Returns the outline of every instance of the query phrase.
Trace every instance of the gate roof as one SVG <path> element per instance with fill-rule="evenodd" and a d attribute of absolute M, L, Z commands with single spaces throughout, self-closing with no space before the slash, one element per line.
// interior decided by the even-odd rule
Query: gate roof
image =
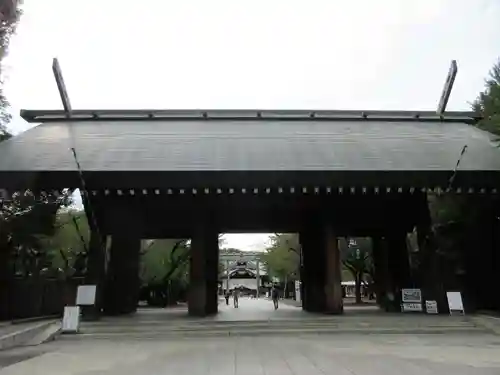
<path fill-rule="evenodd" d="M 29 121 L 42 123 L 27 131 L 0 144 L 0 179 L 7 182 L 8 175 L 22 177 L 38 175 L 40 184 L 68 186 L 77 184 L 77 164 L 71 151 L 74 147 L 81 168 L 100 189 L 109 186 L 120 187 L 173 187 L 206 184 L 212 188 L 218 184 L 239 185 L 245 177 L 265 185 L 274 182 L 283 185 L 285 176 L 291 179 L 288 184 L 299 183 L 298 174 L 309 175 L 311 183 L 316 183 L 319 175 L 334 184 L 342 177 L 358 175 L 351 183 L 371 185 L 378 184 L 377 179 L 392 173 L 396 179 L 385 183 L 397 185 L 406 182 L 404 172 L 410 184 L 433 183 L 424 174 L 437 176 L 436 185 L 443 185 L 453 171 L 462 152 L 466 148 L 460 162 L 460 174 L 482 172 L 485 185 L 496 185 L 500 167 L 500 151 L 491 135 L 471 125 L 474 119 L 471 113 L 451 113 L 442 118 L 430 112 L 295 111 L 74 111 L 71 118 L 66 118 L 62 111 L 22 111 L 23 117 Z M 261 181 L 256 173 L 268 176 Z M 159 182 L 159 175 L 170 176 Z M 369 178 L 365 181 L 359 175 L 363 173 Z"/>

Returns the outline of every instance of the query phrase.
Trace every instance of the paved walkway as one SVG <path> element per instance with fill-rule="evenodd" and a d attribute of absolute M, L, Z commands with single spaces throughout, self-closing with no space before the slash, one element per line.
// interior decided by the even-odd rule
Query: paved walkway
<path fill-rule="evenodd" d="M 163 375 L 178 374 L 209 375 L 345 375 L 441 375 L 445 374 L 462 375 L 500 375 L 500 339 L 495 335 L 470 335 L 464 336 L 426 335 L 343 335 L 295 337 L 243 337 L 165 340 L 161 341 L 120 339 L 115 341 L 57 341 L 34 348 L 0 353 L 0 371 L 0 375 L 130 375 L 134 374 Z"/>
<path fill-rule="evenodd" d="M 311 313 L 303 311 L 302 308 L 296 305 L 280 301 L 278 310 L 274 310 L 274 308 L 272 300 L 265 298 L 254 299 L 246 297 L 240 297 L 239 302 L 239 308 L 234 308 L 232 297 L 227 306 L 222 298 L 218 307 L 218 314 L 201 319 L 206 322 L 212 321 L 217 322 L 260 321 L 291 320 L 318 319 L 325 319 L 329 317 L 322 314 Z M 187 307 L 183 308 L 168 309 L 157 309 L 147 308 L 139 309 L 138 313 L 132 316 L 123 316 L 119 317 L 103 318 L 100 322 L 128 322 L 136 324 L 158 322 L 164 321 L 170 323 L 174 322 L 199 321 L 201 318 L 191 317 L 187 315 Z M 373 306 L 346 306 L 345 312 L 345 316 L 364 314 L 372 314 L 377 313 L 378 309 Z"/>
<path fill-rule="evenodd" d="M 433 335 L 403 334 L 380 335 L 374 334 L 306 334 L 259 336 L 196 337 L 157 335 L 153 338 L 146 335 L 133 336 L 127 333 L 117 336 L 110 335 L 104 340 L 94 339 L 91 335 L 84 339 L 74 335 L 70 340 L 62 339 L 35 347 L 13 349 L 0 352 L 0 375 L 38 374 L 43 375 L 130 375 L 134 374 L 163 375 L 175 374 L 212 375 L 334 375 L 422 375 L 440 375 L 444 374 L 463 375 L 500 375 L 500 336 L 473 330 L 465 334 L 458 333 Z M 126 318 L 114 318 L 115 329 L 121 330 L 135 328 L 142 331 L 146 325 L 154 332 L 170 323 L 174 325 L 239 325 L 250 326 L 259 320 L 267 319 L 274 325 L 286 324 L 286 320 L 290 319 L 300 326 L 320 317 L 305 313 L 299 308 L 283 304 L 275 312 L 272 302 L 266 299 L 257 300 L 242 298 L 238 309 L 220 304 L 220 314 L 210 320 L 188 318 L 185 311 L 179 311 L 144 309 L 134 316 Z M 413 317 L 397 315 L 392 316 L 384 315 L 384 319 L 394 324 L 403 318 L 403 324 Z M 378 319 L 381 314 L 361 316 L 361 320 Z M 355 312 L 350 318 L 346 316 L 332 318 L 359 321 Z M 435 318 L 441 321 L 439 317 L 421 317 L 426 320 Z M 253 320 L 252 324 L 244 323 Z"/>
<path fill-rule="evenodd" d="M 261 320 L 272 320 L 296 318 L 300 318 L 308 314 L 299 307 L 284 303 L 280 303 L 278 310 L 275 310 L 272 300 L 265 298 L 254 299 L 244 297 L 239 299 L 239 308 L 233 308 L 233 301 L 231 297 L 229 305 L 225 305 L 225 301 L 219 305 L 219 313 L 213 318 L 218 321 L 238 321 Z"/>

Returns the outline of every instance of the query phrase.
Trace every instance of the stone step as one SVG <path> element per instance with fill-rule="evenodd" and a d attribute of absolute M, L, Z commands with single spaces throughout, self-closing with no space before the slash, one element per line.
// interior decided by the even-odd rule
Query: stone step
<path fill-rule="evenodd" d="M 269 322 L 253 322 L 248 324 L 177 324 L 163 324 L 117 325 L 112 324 L 108 325 L 97 325 L 89 326 L 84 324 L 80 327 L 82 331 L 131 331 L 154 330 L 170 330 L 174 329 L 195 330 L 228 329 L 287 328 L 322 328 L 326 327 L 337 328 L 369 328 L 373 327 L 384 328 L 447 328 L 474 327 L 477 325 L 472 322 L 457 322 L 435 323 L 419 323 L 397 324 L 378 324 L 371 322 L 333 323 L 308 322 L 299 324 L 295 323 Z"/>
<path fill-rule="evenodd" d="M 427 327 L 438 326 L 474 326 L 475 324 L 471 319 L 463 317 L 424 317 L 426 316 L 402 319 L 357 319 L 347 318 L 325 319 L 319 319 L 275 320 L 259 320 L 237 321 L 187 320 L 177 320 L 173 321 L 161 320 L 149 320 L 145 321 L 125 320 L 120 321 L 112 320 L 103 320 L 96 322 L 82 322 L 82 328 L 89 329 L 103 329 L 107 327 L 113 327 L 117 329 L 126 329 L 136 327 L 140 327 L 144 328 L 151 327 L 157 328 L 188 327 L 196 327 L 199 329 L 204 329 L 218 327 L 257 327 L 262 326 L 267 327 L 271 326 L 280 327 L 293 326 L 291 327 L 302 326 L 378 326 L 396 327 L 415 326 L 423 326 Z"/>
<path fill-rule="evenodd" d="M 39 321 L 39 322 L 16 324 L 11 326 L 2 333 L 0 329 L 0 350 L 3 350 L 19 346 L 36 345 L 41 343 L 55 336 L 59 329 L 57 320 Z"/>
<path fill-rule="evenodd" d="M 148 330 L 120 331 L 101 331 L 89 332 L 83 331 L 78 334 L 60 336 L 62 340 L 87 339 L 114 339 L 118 338 L 129 339 L 159 339 L 172 337 L 176 338 L 201 337 L 247 336 L 261 336 L 292 335 L 359 334 L 465 334 L 490 333 L 487 329 L 480 327 L 470 326 L 468 327 L 423 327 L 419 328 L 415 327 L 402 328 L 376 327 L 358 328 L 352 327 L 348 328 L 344 327 L 321 327 L 281 328 L 277 327 L 244 329 L 207 329 L 203 330 L 197 329 Z"/>
<path fill-rule="evenodd" d="M 152 321 L 142 322 L 122 320 L 118 322 L 113 320 L 88 323 L 83 323 L 77 337 L 91 337 L 95 338 L 118 337 L 155 337 L 184 336 L 188 337 L 199 336 L 261 335 L 272 334 L 294 334 L 377 333 L 450 333 L 454 332 L 459 333 L 487 331 L 485 327 L 476 324 L 467 317 L 424 316 L 394 316 L 394 320 L 389 317 L 377 318 L 351 318 L 335 317 L 316 319 L 277 320 L 257 321 L 210 321 L 204 320 L 182 321 Z"/>

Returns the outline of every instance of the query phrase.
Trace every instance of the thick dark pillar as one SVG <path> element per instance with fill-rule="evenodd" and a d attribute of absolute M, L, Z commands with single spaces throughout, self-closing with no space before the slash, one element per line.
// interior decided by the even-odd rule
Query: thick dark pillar
<path fill-rule="evenodd" d="M 338 314 L 343 312 L 343 304 L 341 282 L 341 264 L 338 244 L 338 240 L 332 227 L 324 221 L 314 220 L 309 223 L 300 234 L 300 239 L 303 255 L 303 271 L 301 276 L 303 285 L 302 305 L 304 310 L 311 312 L 318 312 Z"/>
<path fill-rule="evenodd" d="M 394 296 L 392 306 L 387 306 L 391 310 L 400 311 L 401 297 L 401 289 L 414 287 L 411 278 L 409 256 L 406 239 L 406 235 L 405 231 L 395 230 L 385 238 L 388 256 L 388 261 L 389 267 L 388 272 L 389 274 L 391 291 Z"/>
<path fill-rule="evenodd" d="M 322 312 L 325 308 L 325 276 L 326 272 L 325 259 L 325 249 L 321 227 L 312 225 L 299 233 L 303 254 L 303 271 L 302 276 L 303 287 L 302 306 L 305 311 L 314 312 Z"/>
<path fill-rule="evenodd" d="M 105 283 L 105 266 L 106 237 L 99 234 L 97 230 L 92 230 L 90 236 L 89 249 L 88 247 L 87 269 L 85 279 L 85 284 L 90 285 L 96 285 L 96 290 L 95 305 L 91 306 L 83 306 L 82 311 L 83 318 L 86 320 L 97 320 L 100 316 L 102 306 Z"/>
<path fill-rule="evenodd" d="M 138 224 L 132 214 L 126 215 L 123 214 L 116 217 L 117 227 L 111 237 L 110 259 L 108 268 L 105 292 L 105 297 L 103 302 L 104 312 L 110 315 L 124 314 L 136 312 L 139 295 L 140 282 L 139 277 L 139 268 L 141 243 L 140 232 Z"/>
<path fill-rule="evenodd" d="M 383 240 L 379 237 L 372 237 L 373 251 L 374 266 L 375 276 L 376 300 L 378 305 L 383 307 L 386 299 L 386 295 L 388 284 L 388 262 L 386 248 L 384 245 Z"/>
<path fill-rule="evenodd" d="M 410 288 L 414 286 L 412 281 L 409 258 L 409 254 L 407 246 L 406 235 L 405 231 L 399 231 L 386 237 L 389 256 L 390 268 L 390 272 L 392 276 L 393 282 L 396 289 Z"/>
<path fill-rule="evenodd" d="M 448 306 L 445 292 L 439 273 L 437 251 L 437 244 L 431 229 L 432 223 L 427 196 L 427 194 L 422 194 L 418 207 L 417 237 L 419 254 L 418 286 L 420 286 L 424 300 L 436 300 L 438 307 L 439 313 L 448 313 Z"/>
<path fill-rule="evenodd" d="M 217 293 L 218 287 L 218 231 L 207 222 L 199 223 L 194 231 L 191 243 L 190 276 L 188 303 L 188 309 L 189 315 L 196 316 L 205 316 L 217 313 L 218 307 L 218 297 Z"/>
<path fill-rule="evenodd" d="M 340 253 L 338 243 L 338 239 L 331 225 L 325 225 L 323 236 L 324 236 L 325 262 L 324 266 L 326 267 L 325 274 L 325 312 L 332 314 L 339 314 L 343 313 L 343 299 L 341 283 L 341 264 Z"/>
<path fill-rule="evenodd" d="M 8 238 L 4 234 L 0 233 L 0 320 L 5 320 L 11 318 L 10 304 L 11 304 L 10 294 L 10 290 L 12 286 L 11 282 L 13 278 L 13 273 L 10 264 L 10 260 L 11 254 L 7 243 L 2 243 L 2 240 Z"/>

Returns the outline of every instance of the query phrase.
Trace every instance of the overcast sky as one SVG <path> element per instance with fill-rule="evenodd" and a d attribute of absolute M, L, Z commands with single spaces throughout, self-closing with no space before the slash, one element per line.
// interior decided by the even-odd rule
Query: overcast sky
<path fill-rule="evenodd" d="M 458 60 L 459 71 L 448 110 L 469 110 L 469 104 L 482 88 L 485 76 L 500 54 L 500 0 L 368 0 L 364 1 L 348 0 L 252 0 L 248 1 L 196 0 L 171 1 L 159 0 L 24 0 L 24 13 L 5 65 L 6 94 L 16 115 L 20 109 L 53 109 L 62 108 L 51 72 L 51 57 L 59 56 L 73 108 L 247 108 L 312 109 L 409 109 L 435 110 L 451 59 Z M 255 250 L 263 247 L 268 235 L 227 236 L 226 246 Z M 30 125 L 15 117 L 11 126 L 14 133 L 26 130 Z"/>

